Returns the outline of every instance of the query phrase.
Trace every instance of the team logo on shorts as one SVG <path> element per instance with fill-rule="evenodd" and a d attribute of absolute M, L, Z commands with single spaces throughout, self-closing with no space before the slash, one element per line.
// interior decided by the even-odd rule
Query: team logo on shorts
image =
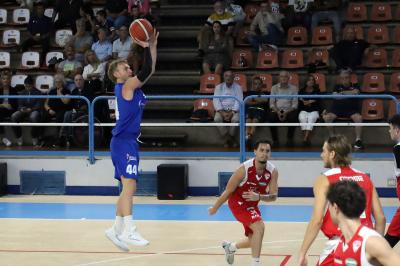
<path fill-rule="evenodd" d="M 345 260 L 345 265 L 348 266 L 357 266 L 358 264 L 356 260 L 352 258 L 349 258 Z"/>
<path fill-rule="evenodd" d="M 137 161 L 137 160 L 136 156 L 131 156 L 128 152 L 126 155 L 127 164 L 128 163 L 132 161 Z"/>

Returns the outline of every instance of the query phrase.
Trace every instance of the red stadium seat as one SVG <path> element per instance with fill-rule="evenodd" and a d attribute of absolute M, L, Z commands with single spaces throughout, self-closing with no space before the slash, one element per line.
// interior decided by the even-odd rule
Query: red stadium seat
<path fill-rule="evenodd" d="M 319 27 L 315 27 L 313 31 L 312 41 L 312 45 L 328 45 L 333 43 L 333 34 L 332 27 L 328 26 L 317 26 Z"/>
<path fill-rule="evenodd" d="M 391 67 L 392 65 L 392 67 L 396 67 L 396 68 L 400 67 L 400 48 L 397 48 L 393 50 L 392 61 Z"/>
<path fill-rule="evenodd" d="M 272 85 L 272 78 L 271 74 L 255 74 L 252 79 L 253 81 L 254 79 L 254 78 L 258 77 L 262 80 L 263 84 L 262 92 L 270 93 Z"/>
<path fill-rule="evenodd" d="M 326 87 L 326 78 L 324 74 L 322 73 L 312 73 L 314 74 L 310 74 L 314 76 L 315 80 L 318 85 L 321 92 L 326 92 L 327 88 Z"/>
<path fill-rule="evenodd" d="M 247 69 L 252 67 L 253 63 L 252 54 L 250 50 L 240 49 L 235 49 L 232 56 L 232 63 L 231 68 L 234 69 Z"/>
<path fill-rule="evenodd" d="M 217 74 L 205 74 L 201 76 L 200 81 L 200 86 L 199 93 L 210 94 L 214 93 L 215 87 L 219 84 L 221 83 L 221 77 Z"/>
<path fill-rule="evenodd" d="M 238 83 L 242 88 L 243 93 L 244 92 L 247 92 L 247 78 L 245 74 L 238 73 L 234 73 L 234 82 Z"/>
<path fill-rule="evenodd" d="M 397 109 L 396 102 L 392 100 L 389 103 L 388 118 L 390 118 L 396 114 L 397 114 Z"/>
<path fill-rule="evenodd" d="M 350 22 L 362 22 L 367 21 L 367 8 L 365 4 L 363 3 L 350 3 L 347 9 L 347 11 L 346 20 Z"/>
<path fill-rule="evenodd" d="M 397 25 L 394 30 L 394 35 L 393 33 L 394 39 L 395 40 L 393 40 L 395 44 L 400 44 L 400 25 Z"/>
<path fill-rule="evenodd" d="M 383 25 L 372 25 L 368 30 L 368 35 L 367 39 L 368 43 L 373 44 L 384 44 L 389 43 L 389 34 L 387 26 Z"/>
<path fill-rule="evenodd" d="M 283 52 L 282 61 L 281 67 L 284 68 L 291 69 L 296 68 L 300 68 L 304 67 L 303 54 L 302 50 L 300 49 L 288 49 Z"/>
<path fill-rule="evenodd" d="M 361 25 L 356 25 L 350 24 L 352 25 L 346 25 L 343 30 L 343 38 L 345 34 L 349 28 L 353 28 L 355 32 L 356 36 L 356 39 L 363 40 L 364 40 L 364 33 L 363 29 Z"/>
<path fill-rule="evenodd" d="M 329 66 L 329 53 L 327 49 L 320 49 L 314 48 L 309 52 L 308 57 L 308 63 L 310 64 L 314 64 L 319 61 L 320 62 L 322 62 L 326 64 L 326 66 Z"/>
<path fill-rule="evenodd" d="M 390 83 L 390 93 L 396 94 L 400 94 L 400 72 L 396 72 L 391 74 Z"/>
<path fill-rule="evenodd" d="M 196 99 L 193 106 L 194 111 L 202 109 L 208 111 L 208 120 L 210 120 L 210 121 L 214 119 L 215 112 L 213 103 L 212 99 Z"/>
<path fill-rule="evenodd" d="M 297 45 L 306 45 L 308 41 L 308 37 L 307 29 L 303 27 L 292 27 L 288 29 L 287 44 L 288 45 L 296 46 Z"/>
<path fill-rule="evenodd" d="M 390 3 L 383 3 L 379 2 L 381 3 L 374 3 L 372 6 L 371 17 L 371 21 L 388 21 L 392 20 L 392 14 L 391 7 Z"/>
<path fill-rule="evenodd" d="M 270 50 L 268 51 L 261 51 L 258 53 L 256 69 L 266 69 L 277 68 L 278 66 L 278 52 L 274 50 Z"/>
<path fill-rule="evenodd" d="M 384 119 L 384 113 L 383 100 L 379 99 L 364 99 L 362 102 L 362 111 L 361 113 L 363 120 L 367 121 L 382 120 Z"/>
<path fill-rule="evenodd" d="M 361 91 L 365 93 L 382 93 L 386 91 L 384 79 L 384 75 L 381 73 L 366 73 L 363 78 L 363 82 Z"/>
<path fill-rule="evenodd" d="M 388 65 L 387 53 L 385 49 L 383 48 L 378 48 L 374 49 L 370 49 L 366 55 L 365 62 L 365 66 L 371 68 L 380 68 L 387 67 Z"/>

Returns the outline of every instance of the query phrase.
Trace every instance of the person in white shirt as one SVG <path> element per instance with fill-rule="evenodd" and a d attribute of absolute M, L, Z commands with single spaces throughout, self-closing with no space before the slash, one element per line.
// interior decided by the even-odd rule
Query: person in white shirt
<path fill-rule="evenodd" d="M 132 49 L 132 45 L 133 43 L 131 38 L 129 38 L 129 33 L 127 25 L 123 25 L 117 30 L 119 38 L 113 42 L 112 55 L 114 59 L 121 58 L 126 60 L 129 54 Z"/>
<path fill-rule="evenodd" d="M 83 75 L 84 80 L 89 80 L 87 81 L 93 80 L 100 79 L 98 80 L 103 81 L 105 74 L 106 62 L 100 62 L 100 61 L 93 50 L 87 50 L 85 53 L 85 62 L 88 64 L 84 67 L 82 77 Z"/>

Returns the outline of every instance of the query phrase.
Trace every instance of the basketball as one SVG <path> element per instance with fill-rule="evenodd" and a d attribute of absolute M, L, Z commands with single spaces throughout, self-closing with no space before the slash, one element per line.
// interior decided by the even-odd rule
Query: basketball
<path fill-rule="evenodd" d="M 129 32 L 132 38 L 133 38 L 140 41 L 148 41 L 151 36 L 152 36 L 153 32 L 153 27 L 149 21 L 145 19 L 135 19 L 131 24 L 129 28 Z"/>

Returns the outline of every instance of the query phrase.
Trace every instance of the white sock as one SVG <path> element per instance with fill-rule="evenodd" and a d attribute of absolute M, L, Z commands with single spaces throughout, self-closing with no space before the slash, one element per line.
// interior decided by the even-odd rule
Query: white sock
<path fill-rule="evenodd" d="M 232 242 L 229 247 L 229 251 L 234 252 L 237 250 L 236 243 L 237 242 Z"/>
<path fill-rule="evenodd" d="M 133 227 L 132 215 L 127 215 L 129 216 L 124 216 L 123 219 L 124 224 L 124 228 L 123 230 L 124 234 L 129 234 Z"/>
<path fill-rule="evenodd" d="M 119 216 L 116 216 L 114 226 L 115 231 L 118 235 L 122 233 L 124 226 L 124 222 L 123 217 Z"/>
<path fill-rule="evenodd" d="M 254 258 L 253 256 L 252 261 L 252 266 L 260 266 L 260 259 L 258 258 Z"/>

